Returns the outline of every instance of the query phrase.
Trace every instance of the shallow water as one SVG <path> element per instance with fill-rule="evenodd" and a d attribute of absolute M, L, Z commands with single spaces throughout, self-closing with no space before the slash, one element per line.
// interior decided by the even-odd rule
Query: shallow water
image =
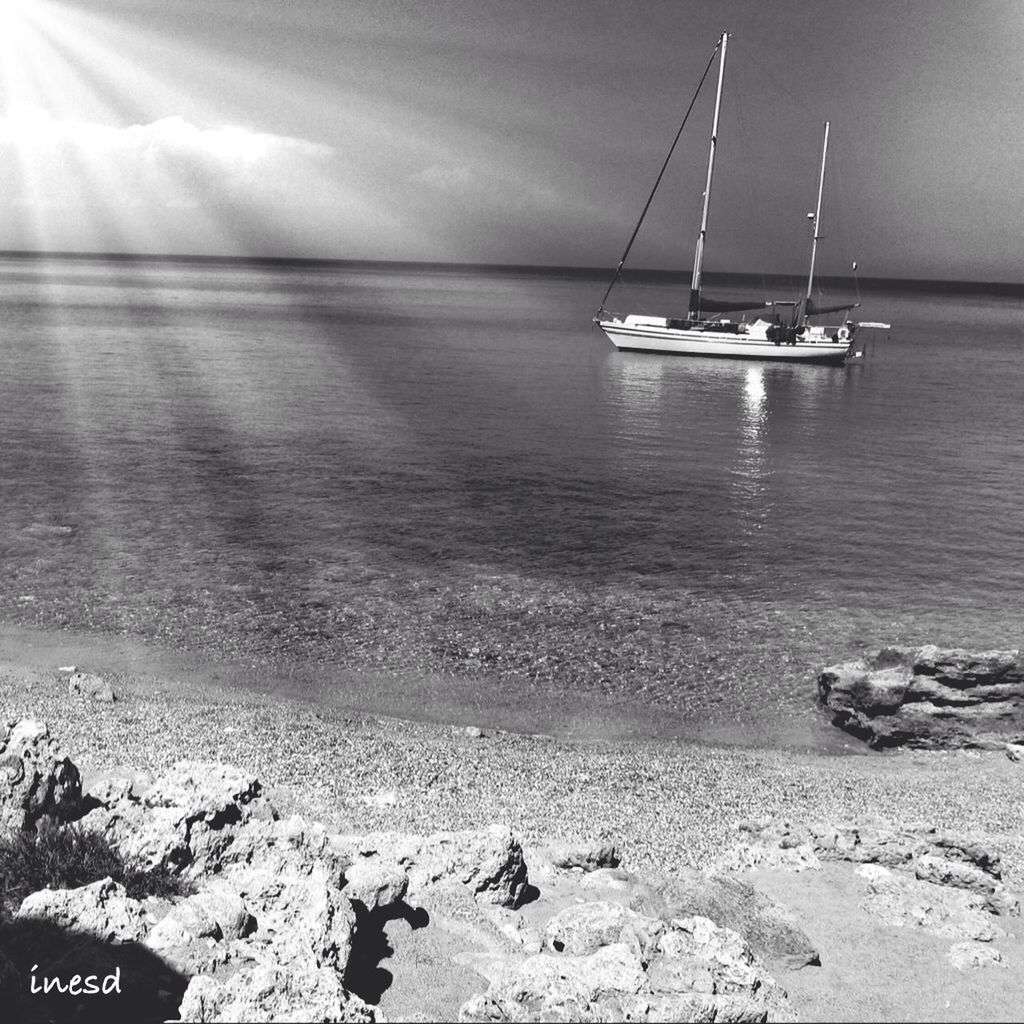
<path fill-rule="evenodd" d="M 0 263 L 4 375 L 0 375 L 2 616 L 11 622 L 120 634 L 278 666 L 265 676 L 324 698 L 373 704 L 373 678 L 413 715 L 470 705 L 482 721 L 498 705 L 558 723 L 629 716 L 664 735 L 769 737 L 825 730 L 812 700 L 819 666 L 884 644 L 925 642 L 1017 647 L 1024 582 L 1024 485 L 1020 299 L 975 295 L 866 292 L 858 316 L 895 323 L 869 343 L 867 359 L 846 367 L 804 367 L 619 353 L 589 322 L 605 282 L 548 273 L 472 273 L 453 269 L 8 259 Z M 631 308 L 658 310 L 665 286 L 632 286 Z M 339 668 L 373 671 L 360 690 Z"/>

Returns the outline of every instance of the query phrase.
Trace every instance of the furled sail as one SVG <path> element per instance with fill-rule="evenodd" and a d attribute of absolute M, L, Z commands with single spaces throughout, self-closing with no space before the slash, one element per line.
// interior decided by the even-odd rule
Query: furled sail
<path fill-rule="evenodd" d="M 806 304 L 805 315 L 814 315 L 846 311 L 855 308 L 861 304 L 858 302 L 826 306 L 819 306 L 812 299 L 808 299 Z"/>
<path fill-rule="evenodd" d="M 699 300 L 699 308 L 702 313 L 715 312 L 725 312 L 749 310 L 764 308 L 770 305 L 770 301 L 762 300 L 736 301 L 711 299 L 701 296 Z"/>

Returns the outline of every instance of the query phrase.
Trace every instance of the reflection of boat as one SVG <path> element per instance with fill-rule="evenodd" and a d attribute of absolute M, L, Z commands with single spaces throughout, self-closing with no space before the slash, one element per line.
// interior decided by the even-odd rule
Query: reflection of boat
<path fill-rule="evenodd" d="M 842 363 L 853 351 L 853 337 L 859 327 L 889 325 L 861 323 L 848 319 L 832 327 L 812 322 L 812 317 L 853 310 L 858 303 L 819 307 L 812 298 L 813 284 L 829 128 L 825 123 L 816 210 L 813 214 L 813 237 L 806 295 L 798 301 L 718 301 L 702 296 L 701 277 L 719 122 L 728 35 L 724 32 L 715 51 L 719 53 L 719 71 L 701 223 L 697 238 L 687 315 L 683 316 L 657 316 L 611 313 L 603 307 L 619 274 L 671 156 L 670 152 L 595 319 L 618 349 L 675 354 L 783 360 L 816 363 Z M 771 310 L 754 320 L 725 320 L 710 314 L 767 309 Z M 704 77 L 714 61 L 713 53 Z"/>

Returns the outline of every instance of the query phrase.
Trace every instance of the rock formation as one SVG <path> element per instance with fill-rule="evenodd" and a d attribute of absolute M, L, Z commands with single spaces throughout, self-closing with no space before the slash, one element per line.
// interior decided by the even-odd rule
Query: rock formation
<path fill-rule="evenodd" d="M 843 861 L 857 864 L 856 873 L 864 882 L 861 906 L 883 923 L 901 927 L 918 927 L 938 936 L 962 940 L 950 950 L 951 961 L 959 970 L 1000 961 L 998 951 L 978 953 L 978 943 L 990 943 L 1011 931 L 1007 919 L 1021 914 L 1020 899 L 1003 881 L 1000 856 L 982 838 L 957 835 L 931 827 L 895 829 L 881 825 L 799 825 L 786 821 L 767 819 L 737 825 L 743 838 L 719 860 L 719 869 L 747 870 L 753 868 L 798 871 L 820 869 L 822 861 Z"/>
<path fill-rule="evenodd" d="M 2 724 L 0 728 L 0 830 L 31 830 L 44 815 L 65 821 L 78 813 L 81 802 L 81 777 L 78 770 L 50 735 L 46 724 L 37 721 L 24 720 Z"/>
<path fill-rule="evenodd" d="M 1018 651 L 971 652 L 926 646 L 912 649 L 885 649 L 869 659 L 835 665 L 823 670 L 818 679 L 819 700 L 831 711 L 833 723 L 877 748 L 904 745 L 920 747 L 984 747 L 996 749 L 1024 741 L 1024 661 Z"/>
<path fill-rule="evenodd" d="M 787 997 L 768 971 L 816 964 L 819 954 L 787 910 L 728 872 L 767 866 L 813 870 L 827 860 L 857 863 L 865 907 L 881 921 L 907 928 L 924 928 L 951 941 L 950 962 L 958 971 L 1001 962 L 992 942 L 1007 934 L 1020 903 L 1004 882 L 999 855 L 985 840 L 929 828 L 794 823 L 769 819 L 744 823 L 737 846 L 705 872 L 677 866 L 670 877 L 643 880 L 619 866 L 619 854 L 610 844 L 550 843 L 525 851 L 507 826 L 415 836 L 397 833 L 339 834 L 299 816 L 282 818 L 255 776 L 226 765 L 183 761 L 153 778 L 129 772 L 104 774 L 82 796 L 79 774 L 39 722 L 21 722 L 4 728 L 0 819 L 7 829 L 32 829 L 46 813 L 104 835 L 123 855 L 190 881 L 189 895 L 135 899 L 108 877 L 74 889 L 37 891 L 22 902 L 14 923 L 66 930 L 121 949 L 136 947 L 180 980 L 172 999 L 182 1021 L 380 1021 L 379 992 L 365 983 L 365 973 L 377 974 L 384 923 L 401 919 L 468 943 L 452 961 L 479 974 L 478 993 L 461 1004 L 460 1021 L 726 1020 L 739 1022 L 795 1019 Z M 9 959 L 0 950 L 0 984 L 23 984 Z"/>

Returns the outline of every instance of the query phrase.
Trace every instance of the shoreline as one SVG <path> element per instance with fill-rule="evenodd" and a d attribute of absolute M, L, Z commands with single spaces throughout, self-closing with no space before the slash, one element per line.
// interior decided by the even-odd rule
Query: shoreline
<path fill-rule="evenodd" d="M 89 658 L 68 658 L 77 638 L 67 634 L 55 648 L 17 647 L 9 629 L 0 634 L 0 703 L 6 719 L 41 718 L 88 780 L 123 767 L 155 773 L 180 760 L 221 761 L 256 773 L 284 814 L 299 813 L 344 833 L 431 832 L 507 823 L 528 843 L 557 839 L 614 842 L 630 870 L 670 873 L 675 865 L 704 866 L 736 840 L 735 822 L 764 816 L 802 822 L 877 821 L 898 827 L 919 823 L 989 836 L 1002 852 L 1007 871 L 1020 877 L 1024 868 L 1024 794 L 1019 767 L 999 752 L 907 750 L 848 757 L 789 749 L 714 745 L 678 739 L 584 739 L 486 729 L 477 737 L 460 722 L 440 724 L 312 703 L 279 693 L 258 693 L 199 677 L 186 679 L 154 661 L 107 675 L 119 698 L 111 705 L 71 696 L 56 669 L 71 662 L 93 672 Z M 140 654 L 121 645 L 122 657 Z"/>
<path fill-rule="evenodd" d="M 508 686 L 502 679 L 399 669 L 393 671 L 342 667 L 295 658 L 274 660 L 258 654 L 244 660 L 210 651 L 165 646 L 141 637 L 0 621 L 0 665 L 35 673 L 53 672 L 58 665 L 71 664 L 100 675 L 123 675 L 160 689 L 170 678 L 183 690 L 221 688 L 226 694 L 295 701 L 317 708 L 371 716 L 377 715 L 426 725 L 475 727 L 524 735 L 542 734 L 564 742 L 681 742 L 699 746 L 795 751 L 842 757 L 872 754 L 861 743 L 833 728 L 813 699 L 811 683 L 803 714 L 709 722 L 701 716 L 688 721 L 673 710 L 620 696 L 532 687 L 528 692 Z"/>

